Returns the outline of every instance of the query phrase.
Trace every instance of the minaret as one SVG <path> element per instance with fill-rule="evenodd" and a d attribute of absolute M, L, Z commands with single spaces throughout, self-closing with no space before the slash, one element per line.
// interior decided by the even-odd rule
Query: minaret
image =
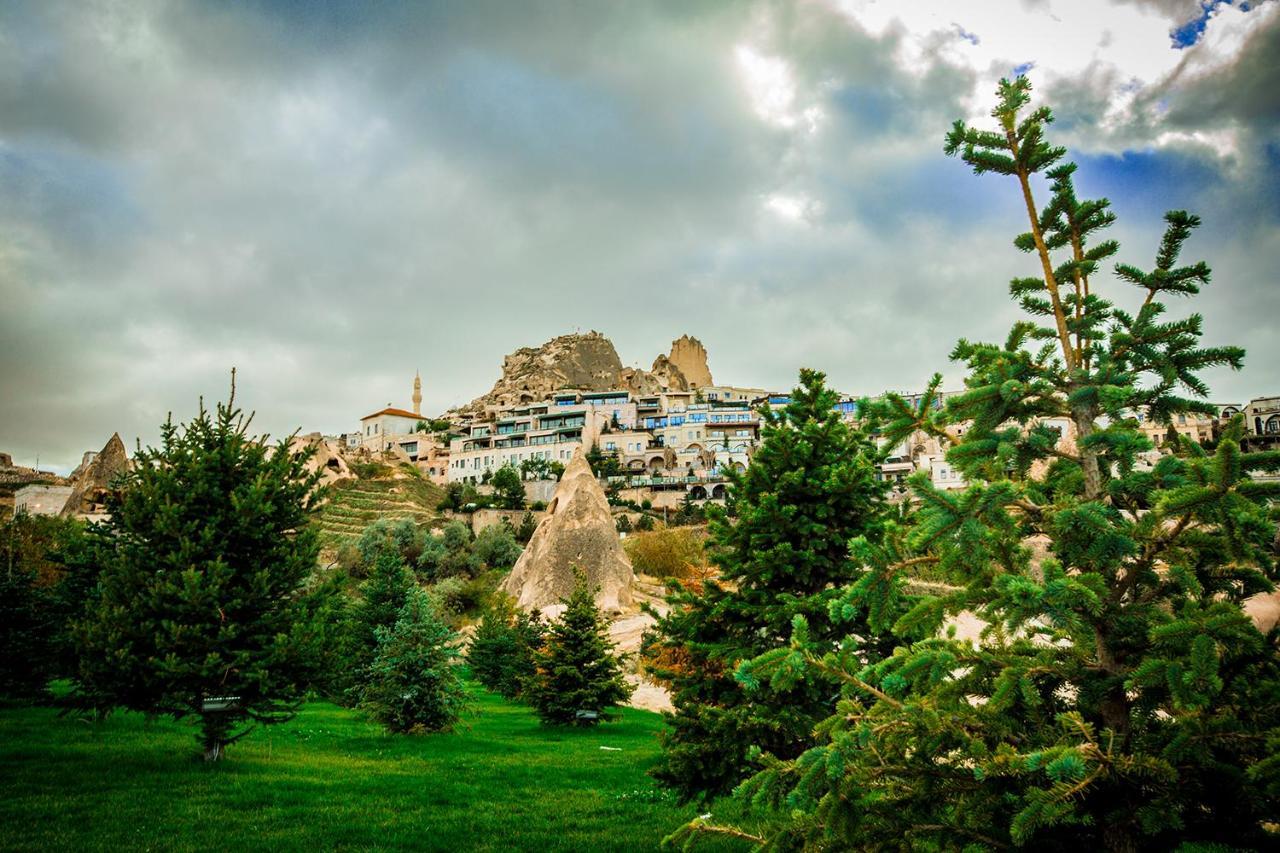
<path fill-rule="evenodd" d="M 415 374 L 413 396 L 412 394 L 413 411 L 415 415 L 420 415 L 422 398 L 421 387 L 421 382 L 419 373 L 416 370 Z"/>

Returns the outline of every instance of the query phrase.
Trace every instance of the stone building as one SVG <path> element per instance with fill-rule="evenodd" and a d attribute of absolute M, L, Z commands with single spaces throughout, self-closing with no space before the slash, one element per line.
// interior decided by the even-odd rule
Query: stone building
<path fill-rule="evenodd" d="M 59 515 L 74 490 L 71 485 L 32 484 L 19 488 L 14 495 L 13 514 L 44 515 Z"/>
<path fill-rule="evenodd" d="M 450 442 L 447 480 L 451 482 L 480 482 L 504 466 L 518 467 L 524 462 L 538 459 L 568 464 L 577 448 L 588 448 L 597 442 L 603 434 L 623 431 L 622 420 L 634 423 L 634 406 L 626 392 L 585 393 L 560 393 L 549 401 L 496 408 L 487 419 L 474 419 L 466 426 L 464 434 Z"/>
<path fill-rule="evenodd" d="M 1232 404 L 1219 404 L 1217 414 L 1213 415 L 1198 413 L 1181 413 L 1173 416 L 1172 423 L 1166 424 L 1145 420 L 1140 417 L 1140 429 L 1158 449 L 1168 446 L 1170 430 L 1181 436 L 1201 444 L 1207 444 L 1216 440 L 1223 425 L 1240 410 L 1239 406 Z"/>
<path fill-rule="evenodd" d="M 1280 448 L 1280 396 L 1253 398 L 1242 410 L 1246 421 L 1246 441 L 1250 449 L 1256 450 Z"/>
<path fill-rule="evenodd" d="M 361 418 L 361 446 L 372 452 L 382 452 L 392 449 L 392 445 L 400 439 L 416 435 L 418 425 L 423 419 L 419 414 L 389 405 Z"/>

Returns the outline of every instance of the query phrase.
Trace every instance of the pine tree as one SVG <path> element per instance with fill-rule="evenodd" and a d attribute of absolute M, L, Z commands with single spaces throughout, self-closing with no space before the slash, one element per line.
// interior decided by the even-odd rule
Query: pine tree
<path fill-rule="evenodd" d="M 377 627 L 377 649 L 361 692 L 361 706 L 393 733 L 417 733 L 447 731 L 454 726 L 467 706 L 467 693 L 459 672 L 459 652 L 456 648 L 457 634 L 446 625 L 435 611 L 427 592 L 415 588 L 409 593 L 393 627 Z"/>
<path fill-rule="evenodd" d="M 546 627 L 538 610 L 531 613 L 517 612 L 510 598 L 498 594 L 483 616 L 471 641 L 467 656 L 472 672 L 480 683 L 508 698 L 516 698 L 524 691 L 526 682 L 535 673 L 535 655 L 544 643 Z"/>
<path fill-rule="evenodd" d="M 646 651 L 656 660 L 679 660 L 681 666 L 656 672 L 672 686 L 674 710 L 661 737 L 665 755 L 653 775 L 686 797 L 726 793 L 752 771 L 747 755 L 752 746 L 778 758 L 795 758 L 808 744 L 812 725 L 830 713 L 835 686 L 826 676 L 814 674 L 796 680 L 786 690 L 750 689 L 732 678 L 737 663 L 787 645 L 794 619 L 807 619 L 817 641 L 832 639 L 838 632 L 827 612 L 838 585 L 854 581 L 858 575 L 848 553 L 848 540 L 859 535 L 878 542 L 882 524 L 884 487 L 876 478 L 878 451 L 869 436 L 845 423 L 834 409 L 839 396 L 826 387 L 824 374 L 805 369 L 787 407 L 781 412 L 763 409 L 762 441 L 746 473 L 732 473 L 726 509 L 711 508 L 709 553 L 721 576 L 695 589 L 678 588 Z M 870 621 L 877 628 L 893 620 L 896 603 L 888 602 Z M 870 643 L 867 650 L 879 657 L 892 649 Z"/>
<path fill-rule="evenodd" d="M 290 454 L 286 440 L 273 446 L 248 434 L 249 422 L 234 405 L 234 372 L 231 399 L 211 413 L 202 406 L 193 421 L 179 427 L 170 419 L 162 426 L 160 447 L 139 450 L 121 492 L 108 498 L 109 519 L 95 528 L 96 553 L 101 569 L 97 589 L 76 629 L 80 662 L 75 700 L 103 712 L 120 707 L 155 715 L 200 718 L 206 760 L 221 759 L 226 746 L 247 732 L 232 733 L 241 723 L 272 724 L 291 718 L 314 671 L 314 638 L 307 621 L 303 586 L 316 564 L 318 543 L 308 519 L 318 475 L 307 474 L 304 454 Z"/>
<path fill-rule="evenodd" d="M 351 609 L 349 653 L 349 668 L 353 678 L 349 700 L 353 702 L 357 700 L 376 652 L 379 632 L 393 628 L 416 585 L 412 574 L 405 565 L 397 550 L 390 548 L 383 548 L 375 552 L 373 567 L 369 577 L 360 587 L 360 599 Z"/>
<path fill-rule="evenodd" d="M 758 659 L 739 674 L 748 679 L 809 668 L 837 674 L 844 685 L 838 712 L 819 726 L 819 744 L 794 762 L 777 762 L 743 788 L 743 796 L 788 805 L 788 818 L 770 839 L 776 847 L 1020 846 L 1048 849 L 1262 848 L 1276 845 L 1272 822 L 1280 811 L 1280 630 L 1262 636 L 1240 609 L 1243 598 L 1275 587 L 1274 508 L 1280 485 L 1252 475 L 1280 469 L 1280 453 L 1242 453 L 1240 419 L 1230 422 L 1212 455 L 1188 440 L 1150 466 L 1138 457 L 1152 446 L 1138 428 L 1137 414 L 1162 423 L 1180 412 L 1210 412 L 1199 370 L 1216 365 L 1238 367 L 1244 353 L 1235 347 L 1202 347 L 1200 316 L 1166 321 L 1165 298 L 1193 296 L 1210 280 L 1205 263 L 1179 264 L 1181 249 L 1200 220 L 1172 211 L 1151 271 L 1117 263 L 1111 289 L 1096 281 L 1100 262 L 1118 253 L 1117 243 L 1093 238 L 1114 219 L 1106 200 L 1079 200 L 1073 185 L 1074 166 L 1043 138 L 1052 114 L 1044 106 L 1028 112 L 1029 83 L 1002 81 L 995 132 L 955 125 L 945 146 L 975 169 L 1016 178 L 1032 229 L 1014 242 L 1038 260 L 1040 276 L 1013 281 L 1010 293 L 1034 319 L 1018 323 L 1003 346 L 960 341 L 953 355 L 969 367 L 965 390 L 942 409 L 912 408 L 895 396 L 872 408 L 890 441 L 919 428 L 951 444 L 947 457 L 971 485 L 960 494 L 937 491 L 923 475 L 910 482 L 920 509 L 891 547 L 856 542 L 856 555 L 887 588 L 902 589 L 914 567 L 928 565 L 950 583 L 937 585 L 892 627 L 902 644 L 889 659 L 868 663 L 856 658 L 856 641 L 832 653 L 799 627 L 791 649 Z M 958 641 L 942 631 L 944 619 L 966 609 L 988 625 L 979 644 Z M 1049 203 L 1037 213 L 1030 177 L 1043 171 L 1052 182 Z M 867 608 L 865 592 L 851 586 L 839 599 L 842 613 Z M 1139 307 L 1127 312 L 1102 295 L 1128 285 Z"/>
<path fill-rule="evenodd" d="M 483 685 L 492 690 L 497 690 L 504 660 L 511 652 L 513 646 L 511 624 L 514 619 L 514 609 L 508 596 L 497 594 L 483 614 L 467 649 L 467 662 L 474 677 Z"/>
<path fill-rule="evenodd" d="M 607 635 L 607 626 L 594 601 L 593 593 L 581 572 L 576 572 L 576 587 L 565 602 L 566 610 L 547 628 L 545 644 L 535 656 L 535 672 L 528 682 L 528 698 L 540 719 L 547 724 L 589 726 L 613 717 L 611 710 L 629 698 L 633 689 L 623 678 L 620 662 Z"/>

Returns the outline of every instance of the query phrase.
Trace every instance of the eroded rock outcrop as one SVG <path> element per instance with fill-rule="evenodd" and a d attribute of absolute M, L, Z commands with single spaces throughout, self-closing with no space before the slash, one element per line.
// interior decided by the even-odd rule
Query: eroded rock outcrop
<path fill-rule="evenodd" d="M 100 452 L 79 473 L 72 482 L 72 491 L 61 512 L 62 516 L 93 515 L 105 512 L 106 498 L 116 479 L 129 471 L 129 462 L 125 447 L 118 433 L 114 433 Z"/>
<path fill-rule="evenodd" d="M 611 341 L 601 333 L 593 331 L 586 334 L 574 334 L 557 337 L 536 348 L 528 347 L 517 350 L 504 358 L 501 376 L 489 393 L 469 404 L 463 411 L 480 412 L 487 406 L 501 406 L 540 401 L 563 389 L 575 389 L 589 391 L 607 391 L 618 387 L 623 366 Z"/>
<path fill-rule="evenodd" d="M 479 414 L 489 407 L 501 407 L 543 401 L 560 391 L 571 390 L 591 392 L 625 389 L 636 395 L 650 395 L 668 391 L 682 391 L 713 384 L 707 365 L 707 353 L 700 341 L 687 335 L 673 341 L 670 355 L 659 355 L 650 369 L 624 367 L 612 342 L 600 332 L 592 331 L 585 334 L 574 334 L 557 337 L 537 347 L 521 348 L 505 357 L 501 376 L 489 393 L 456 410 L 462 414 Z"/>
<path fill-rule="evenodd" d="M 687 381 L 689 389 L 714 385 L 707 361 L 707 351 L 703 344 L 696 338 L 683 334 L 681 337 L 673 341 L 667 360 L 676 367 Z M 655 362 L 655 372 L 658 367 Z"/>
<path fill-rule="evenodd" d="M 633 605 L 632 587 L 634 576 L 631 564 L 622 547 L 606 497 L 579 448 L 567 467 L 544 517 L 501 588 L 524 610 L 540 609 L 554 613 L 573 589 L 575 568 L 584 573 L 595 594 L 597 604 L 602 610 L 619 612 Z"/>
<path fill-rule="evenodd" d="M 643 396 L 656 394 L 667 391 L 686 391 L 690 389 L 690 385 L 682 372 L 663 355 L 659 355 L 654 362 L 651 370 L 647 371 L 637 368 L 623 368 L 620 385 L 635 395 Z"/>
<path fill-rule="evenodd" d="M 337 450 L 324 440 L 319 432 L 294 436 L 290 443 L 289 449 L 292 454 L 312 450 L 305 469 L 310 473 L 320 472 L 319 486 L 323 487 L 354 476 L 346 460 Z"/>

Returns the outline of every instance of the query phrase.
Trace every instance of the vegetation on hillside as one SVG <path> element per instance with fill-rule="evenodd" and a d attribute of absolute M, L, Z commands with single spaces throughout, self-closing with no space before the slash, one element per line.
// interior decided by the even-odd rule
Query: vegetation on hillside
<path fill-rule="evenodd" d="M 631 532 L 624 541 L 624 548 L 636 572 L 662 579 L 686 580 L 696 575 L 703 575 L 707 566 L 707 557 L 704 545 L 705 535 L 703 529 L 691 527 L 664 527 L 659 529 Z"/>
<path fill-rule="evenodd" d="M 419 525 L 436 523 L 443 491 L 440 487 L 422 478 L 405 475 L 397 477 L 397 472 L 387 466 L 375 466 L 369 475 L 340 481 L 324 489 L 324 498 L 315 515 L 315 522 L 319 527 L 321 545 L 328 560 L 340 556 L 344 546 L 352 546 L 368 526 L 374 522 L 408 519 Z"/>

